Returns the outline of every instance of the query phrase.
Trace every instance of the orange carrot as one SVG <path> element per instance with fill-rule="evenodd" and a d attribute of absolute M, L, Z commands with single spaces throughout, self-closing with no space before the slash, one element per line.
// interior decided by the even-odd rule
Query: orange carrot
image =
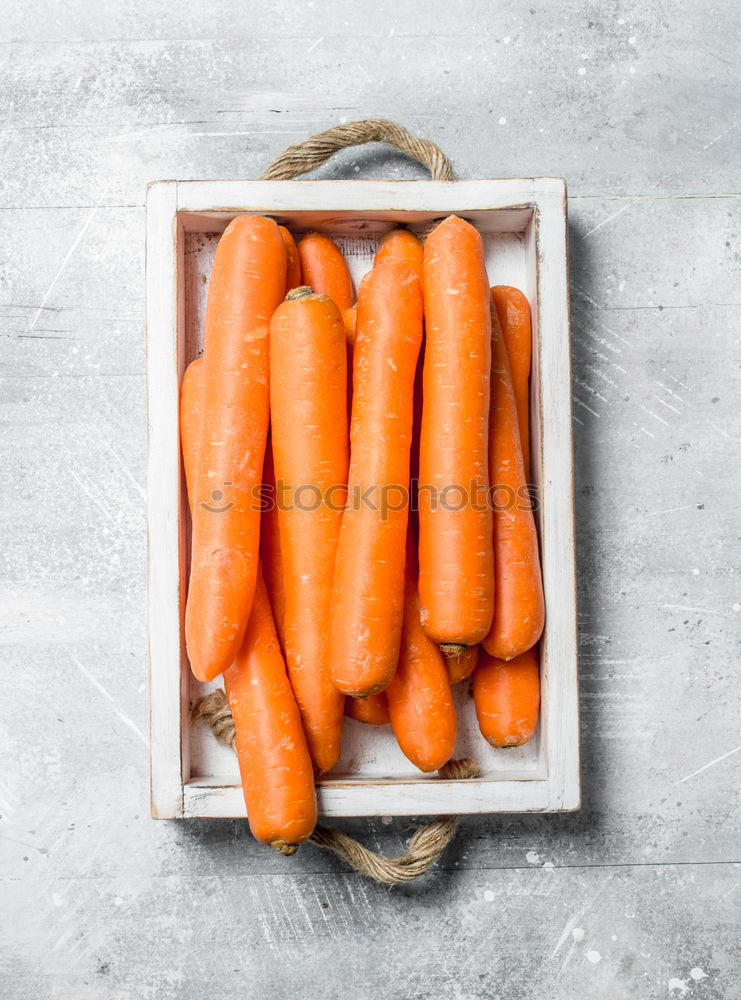
<path fill-rule="evenodd" d="M 316 823 L 317 811 L 312 763 L 302 725 L 301 718 L 287 675 L 264 582 L 258 568 L 254 602 L 242 645 L 234 664 L 224 672 L 225 687 L 235 726 L 235 744 L 250 827 L 257 840 L 278 847 L 296 845 L 309 838 Z"/>
<path fill-rule="evenodd" d="M 398 655 L 404 600 L 404 550 L 408 516 L 409 456 L 412 428 L 412 402 L 413 382 L 422 333 L 422 298 L 417 277 L 405 266 L 391 262 L 374 268 L 364 277 L 359 293 L 357 334 L 354 357 L 349 504 L 343 516 L 333 581 L 329 663 L 334 685 L 346 695 L 365 696 L 383 690 L 393 675 Z"/>
<path fill-rule="evenodd" d="M 342 311 L 343 321 L 345 326 L 348 345 L 348 352 L 349 362 L 351 365 L 352 353 L 352 347 L 355 343 L 357 320 L 357 303 Z"/>
<path fill-rule="evenodd" d="M 423 406 L 420 449 L 419 525 L 419 591 L 423 628 L 438 643 L 455 646 L 476 644 L 489 632 L 493 613 L 492 513 L 488 501 L 488 470 L 487 463 L 491 345 L 490 295 L 481 237 L 470 224 L 453 215 L 440 223 L 428 238 L 424 250 L 424 297 L 426 334 L 423 379 Z"/>
<path fill-rule="evenodd" d="M 392 260 L 402 263 L 415 273 L 423 286 L 423 259 L 424 253 L 422 243 L 413 233 L 404 229 L 398 228 L 388 231 L 381 240 L 374 261 L 375 265 Z"/>
<path fill-rule="evenodd" d="M 386 696 L 384 692 L 362 699 L 358 699 L 348 696 L 345 700 L 345 715 L 358 721 L 373 725 L 380 725 L 389 724 L 390 718 Z"/>
<path fill-rule="evenodd" d="M 477 644 L 454 653 L 447 660 L 447 666 L 451 684 L 460 682 L 470 677 L 474 671 L 478 662 L 479 656 L 479 645 Z"/>
<path fill-rule="evenodd" d="M 302 279 L 305 285 L 312 287 L 317 293 L 329 296 L 337 306 L 341 313 L 353 306 L 354 297 L 352 279 L 343 255 L 332 239 L 319 233 L 313 232 L 301 238 L 298 243 L 298 249 L 301 265 Z"/>
<path fill-rule="evenodd" d="M 266 218 L 241 216 L 232 221 L 219 241 L 210 281 L 204 333 L 203 404 L 193 485 L 193 519 L 191 572 L 185 622 L 186 645 L 193 672 L 199 680 L 211 680 L 233 662 L 243 637 L 251 607 L 257 571 L 260 514 L 253 492 L 260 484 L 269 413 L 268 390 L 268 333 L 270 317 L 281 300 L 285 286 L 286 250 L 276 223 Z"/>
<path fill-rule="evenodd" d="M 197 440 L 203 412 L 202 378 L 203 368 L 203 357 L 197 357 L 187 367 L 182 378 L 180 398 L 180 431 L 183 462 L 189 505 L 192 506 L 194 485 L 193 479 L 197 458 Z"/>
<path fill-rule="evenodd" d="M 265 491 L 265 508 L 262 513 L 260 540 L 260 552 L 264 578 L 274 617 L 277 632 L 283 649 L 285 640 L 284 626 L 285 610 L 285 591 L 282 568 L 275 475 L 272 451 L 272 442 L 269 435 L 266 447 L 263 477 L 263 487 Z"/>
<path fill-rule="evenodd" d="M 481 733 L 492 746 L 500 748 L 519 746 L 527 742 L 533 735 L 537 727 L 540 698 L 540 688 L 538 651 L 535 647 L 508 661 L 497 659 L 482 651 L 479 663 L 473 675 L 472 689 Z"/>
<path fill-rule="evenodd" d="M 530 306 L 526 296 L 516 288 L 505 286 L 495 286 L 491 288 L 492 302 L 498 317 L 509 361 L 517 410 L 521 440 L 525 473 L 528 478 L 530 474 L 529 410 L 529 383 L 531 366 L 532 339 Z"/>
<path fill-rule="evenodd" d="M 249 822 L 255 838 L 280 848 L 282 853 L 292 853 L 290 847 L 308 839 L 315 826 L 317 811 L 312 766 L 297 706 L 287 678 L 285 664 L 278 644 L 265 586 L 259 568 L 253 605 L 242 644 L 234 664 L 223 673 L 235 727 L 235 741 Z M 203 414 L 202 399 L 203 364 L 198 358 L 186 369 L 181 392 L 181 436 L 186 482 L 192 483 L 197 457 L 197 436 Z"/>
<path fill-rule="evenodd" d="M 396 673 L 385 691 L 392 726 L 401 750 L 412 763 L 424 772 L 435 771 L 444 765 L 454 753 L 456 734 L 456 716 L 450 681 L 445 659 L 439 647 L 425 632 L 420 623 L 420 611 L 417 587 L 417 568 L 413 537 L 410 531 L 407 547 L 408 556 L 405 577 L 404 617 L 399 659 Z"/>
<path fill-rule="evenodd" d="M 527 492 L 527 483 L 523 461 L 516 404 L 507 355 L 496 311 L 493 312 L 492 324 L 491 430 L 490 434 L 489 467 L 494 513 L 495 608 L 492 626 L 483 643 L 488 653 L 498 658 L 508 660 L 524 652 L 536 643 L 543 631 L 545 610 L 536 527 Z"/>
<path fill-rule="evenodd" d="M 346 496 L 348 454 L 345 332 L 338 309 L 329 298 L 302 287 L 291 293 L 272 317 L 270 337 L 270 384 L 273 458 L 278 489 L 280 544 L 285 592 L 285 647 L 290 679 L 300 708 L 315 767 L 322 773 L 332 767 L 339 757 L 344 699 L 333 686 L 327 658 L 331 590 L 335 553 Z"/>
<path fill-rule="evenodd" d="M 285 226 L 279 225 L 278 227 L 285 245 L 287 256 L 286 283 L 285 290 L 286 294 L 294 288 L 298 287 L 302 284 L 300 259 L 296 243 L 293 236 Z"/>

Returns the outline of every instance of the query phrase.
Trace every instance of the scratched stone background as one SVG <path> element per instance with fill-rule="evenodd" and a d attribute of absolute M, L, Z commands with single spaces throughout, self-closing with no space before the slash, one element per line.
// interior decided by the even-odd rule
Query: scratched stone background
<path fill-rule="evenodd" d="M 140 1000 L 321 997 L 564 1000 L 680 997 L 731 1000 L 741 996 L 739 761 L 739 309 L 739 51 L 741 11 L 733 0 L 658 0 L 453 2 L 198 2 L 3 0 L 0 4 L 0 320 L 2 330 L 0 492 L 1 836 L 0 995 L 8 1000 Z M 377 888 L 310 846 L 288 862 L 255 845 L 240 821 L 153 822 L 148 813 L 145 576 L 144 192 L 149 179 L 252 177 L 284 146 L 337 121 L 388 116 L 442 144 L 461 177 L 561 175 L 569 180 L 584 806 L 580 814 L 469 818 L 433 875 L 405 888 Z M 422 177 L 402 158 L 377 149 L 349 150 L 321 171 L 322 177 Z M 401 853 L 411 824 L 379 820 L 343 824 L 378 850 Z"/>

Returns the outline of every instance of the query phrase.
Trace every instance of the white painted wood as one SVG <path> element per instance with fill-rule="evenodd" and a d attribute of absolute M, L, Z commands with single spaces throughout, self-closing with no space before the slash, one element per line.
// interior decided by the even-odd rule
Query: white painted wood
<path fill-rule="evenodd" d="M 541 726 L 534 740 L 518 750 L 494 750 L 480 737 L 466 684 L 458 693 L 459 739 L 455 756 L 474 755 L 482 768 L 481 781 L 449 782 L 421 774 L 403 757 L 388 727 L 368 727 L 348 720 L 340 764 L 319 786 L 320 810 L 324 816 L 401 815 L 470 812 L 549 811 L 578 808 L 579 796 L 569 349 L 567 290 L 565 190 L 563 180 L 544 179 L 458 182 L 173 182 L 153 186 L 148 204 L 150 251 L 162 259 L 162 270 L 147 270 L 151 299 L 149 337 L 167 342 L 150 355 L 150 412 L 158 427 L 150 457 L 150 488 L 168 492 L 150 507 L 151 535 L 161 560 L 179 560 L 179 568 L 169 564 L 168 587 L 182 591 L 188 551 L 189 519 L 179 476 L 172 467 L 173 417 L 177 416 L 177 396 L 172 396 L 172 380 L 200 350 L 208 278 L 218 237 L 234 214 L 268 212 L 298 232 L 317 228 L 334 236 L 343 248 L 356 283 L 369 268 L 381 234 L 400 221 L 423 233 L 435 219 L 455 211 L 471 220 L 483 235 L 490 281 L 524 287 L 530 299 L 534 316 L 533 451 L 542 504 L 539 516 L 547 607 L 546 631 L 542 648 L 543 705 Z M 203 724 L 191 727 L 183 691 L 194 701 L 216 685 L 199 685 L 187 669 L 179 623 L 156 613 L 163 604 L 171 611 L 179 602 L 170 595 L 150 595 L 150 628 L 154 634 L 166 620 L 171 639 L 152 643 L 153 719 L 162 719 L 162 733 L 153 721 L 153 800 L 175 803 L 154 810 L 158 816 L 245 816 L 234 754 L 216 742 Z M 177 725 L 183 736 L 175 754 L 173 732 Z M 154 792 L 161 779 L 167 790 Z"/>
<path fill-rule="evenodd" d="M 147 360 L 149 432 L 148 489 L 149 563 L 148 587 L 149 616 L 151 771 L 151 809 L 156 818 L 175 818 L 183 815 L 183 739 L 182 694 L 185 665 L 181 629 L 181 586 L 182 582 L 178 413 L 178 396 L 182 365 L 179 347 L 182 297 L 179 288 L 182 235 L 176 213 L 176 184 L 160 183 L 149 187 L 147 201 Z"/>

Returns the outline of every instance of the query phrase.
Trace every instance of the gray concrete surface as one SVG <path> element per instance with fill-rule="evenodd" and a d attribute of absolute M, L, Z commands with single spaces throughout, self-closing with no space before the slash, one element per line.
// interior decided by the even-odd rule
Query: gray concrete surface
<path fill-rule="evenodd" d="M 731 0 L 639 3 L 440 2 L 164 3 L 31 0 L 2 7 L 0 22 L 0 318 L 2 325 L 0 482 L 1 820 L 0 995 L 9 1000 L 140 1000 L 322 997 L 607 1000 L 677 997 L 730 1000 L 740 997 L 739 894 L 741 873 L 738 524 L 740 233 L 738 94 L 739 9 Z M 144 184 L 154 178 L 253 177 L 281 147 L 335 121 L 388 115 L 442 144 L 461 177 L 556 174 L 570 181 L 577 511 L 581 633 L 584 807 L 579 815 L 469 818 L 435 873 L 406 889 L 379 889 L 312 847 L 287 861 L 262 850 L 236 822 L 154 823 L 148 816 L 145 612 L 143 238 Z M 402 158 L 365 150 L 346 152 L 321 176 L 419 176 Z M 401 852 L 410 823 L 375 821 L 344 824 L 379 850 Z"/>

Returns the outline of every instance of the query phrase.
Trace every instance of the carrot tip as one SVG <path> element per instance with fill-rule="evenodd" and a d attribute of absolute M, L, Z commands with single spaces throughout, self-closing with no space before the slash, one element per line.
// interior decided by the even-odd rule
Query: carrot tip
<path fill-rule="evenodd" d="M 466 652 L 468 648 L 465 644 L 453 643 L 442 643 L 440 646 L 441 651 L 446 658 L 450 659 L 462 656 Z"/>
<path fill-rule="evenodd" d="M 283 856 L 290 856 L 296 853 L 300 845 L 296 844 L 272 843 L 270 846 L 279 854 Z"/>
<path fill-rule="evenodd" d="M 285 301 L 292 301 L 310 297 L 315 295 L 314 289 L 306 284 L 302 286 L 299 286 L 290 290 L 285 297 Z"/>

